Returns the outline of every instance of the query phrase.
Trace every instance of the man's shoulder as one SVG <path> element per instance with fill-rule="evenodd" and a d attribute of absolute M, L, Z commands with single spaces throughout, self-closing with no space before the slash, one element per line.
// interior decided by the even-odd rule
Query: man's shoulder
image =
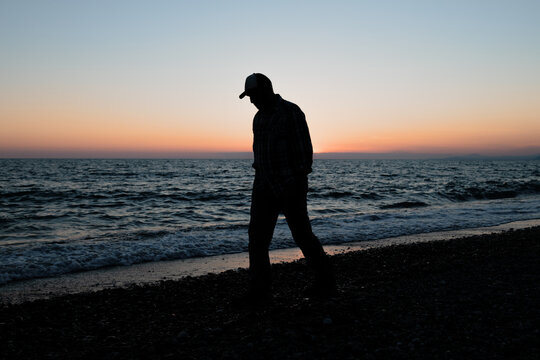
<path fill-rule="evenodd" d="M 299 106 L 294 103 L 291 102 L 280 97 L 280 101 L 278 102 L 278 106 L 283 110 L 290 112 L 299 113 L 303 113 Z"/>

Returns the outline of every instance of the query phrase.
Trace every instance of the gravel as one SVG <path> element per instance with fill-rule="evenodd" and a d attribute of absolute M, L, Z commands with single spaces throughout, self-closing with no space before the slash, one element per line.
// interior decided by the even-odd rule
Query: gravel
<path fill-rule="evenodd" d="M 426 359 L 539 359 L 540 354 L 540 227 L 437 242 L 385 247 L 332 256 L 340 293 L 332 299 L 305 299 L 301 291 L 309 282 L 311 276 L 303 260 L 292 263 L 273 265 L 274 287 L 272 301 L 264 306 L 248 307 L 239 305 L 238 298 L 244 291 L 248 278 L 247 270 L 239 270 L 147 285 L 105 290 L 93 293 L 71 295 L 25 303 L 0 305 L 0 358 L 35 359 L 137 359 L 285 359 L 396 359 L 403 358 Z"/>

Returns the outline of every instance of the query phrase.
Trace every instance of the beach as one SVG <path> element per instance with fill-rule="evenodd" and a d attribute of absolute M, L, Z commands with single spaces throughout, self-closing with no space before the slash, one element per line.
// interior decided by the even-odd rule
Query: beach
<path fill-rule="evenodd" d="M 229 270 L 222 273 L 155 282 L 150 284 L 68 295 L 17 304 L 3 304 L 0 311 L 1 358 L 171 358 L 206 359 L 225 358 L 236 359 L 271 358 L 369 358 L 377 359 L 400 358 L 444 359 L 473 358 L 508 358 L 531 359 L 540 356 L 540 227 L 536 227 L 444 240 L 378 247 L 332 255 L 332 261 L 336 270 L 339 294 L 331 299 L 305 299 L 301 290 L 308 282 L 310 275 L 303 260 L 273 265 L 274 286 L 272 302 L 262 307 L 239 306 L 235 300 L 243 292 L 248 277 L 245 269 Z"/>

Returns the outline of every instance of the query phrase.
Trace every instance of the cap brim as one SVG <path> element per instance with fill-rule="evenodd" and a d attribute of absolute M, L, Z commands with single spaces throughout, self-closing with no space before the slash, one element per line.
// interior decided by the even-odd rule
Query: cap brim
<path fill-rule="evenodd" d="M 239 95 L 240 99 L 242 99 L 246 96 L 251 96 L 258 91 L 256 90 L 258 89 L 247 89 L 249 90 L 245 90 L 242 94 Z"/>

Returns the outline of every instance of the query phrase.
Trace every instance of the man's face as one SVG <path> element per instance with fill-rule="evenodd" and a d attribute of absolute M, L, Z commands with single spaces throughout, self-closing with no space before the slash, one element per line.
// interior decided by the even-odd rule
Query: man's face
<path fill-rule="evenodd" d="M 266 109 L 270 105 L 272 96 L 272 94 L 265 92 L 261 90 L 255 90 L 248 95 L 251 102 L 257 109 L 262 110 Z"/>
<path fill-rule="evenodd" d="M 262 110 L 260 109 L 264 108 L 264 97 L 261 91 L 253 91 L 248 95 L 250 97 L 250 101 L 258 110 Z"/>

